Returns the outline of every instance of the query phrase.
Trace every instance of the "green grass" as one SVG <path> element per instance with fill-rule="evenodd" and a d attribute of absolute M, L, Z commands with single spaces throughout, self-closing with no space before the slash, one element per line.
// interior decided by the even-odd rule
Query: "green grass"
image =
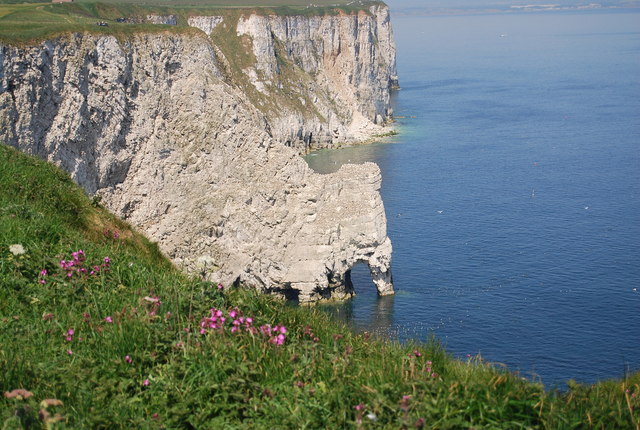
<path fill-rule="evenodd" d="M 26 389 L 32 397 L 0 397 L 0 421 L 4 428 L 270 428 L 460 428 L 637 429 L 640 421 L 640 374 L 587 387 L 570 382 L 568 392 L 546 392 L 541 384 L 530 382 L 475 358 L 465 362 L 453 360 L 434 338 L 423 344 L 403 345 L 355 334 L 317 310 L 292 307 L 244 289 L 228 290 L 181 274 L 160 254 L 157 247 L 91 200 L 58 169 L 0 144 L 0 391 Z M 223 329 L 200 333 L 201 323 L 216 307 L 228 318 Z M 273 344 L 258 328 L 265 324 L 286 326 L 284 345 Z M 253 320 L 254 333 L 244 328 L 232 334 L 230 311 L 235 309 Z M 60 268 L 60 260 L 70 261 L 78 250 L 85 252 L 72 269 Z M 42 405 L 44 399 L 59 399 L 63 405 Z M 76 270 L 101 265 L 96 274 Z"/>
<path fill-rule="evenodd" d="M 73 3 L 58 4 L 0 0 L 0 41 L 9 44 L 33 44 L 63 34 L 73 32 L 89 32 L 99 34 L 110 34 L 123 38 L 133 33 L 167 31 L 182 32 L 191 31 L 187 25 L 188 16 L 199 15 L 237 16 L 241 13 L 253 13 L 291 15 L 319 15 L 345 13 L 355 13 L 361 10 L 367 10 L 368 6 L 382 3 L 377 1 L 370 1 L 350 5 L 345 1 L 318 0 L 313 2 L 316 7 L 308 7 L 308 2 L 300 0 L 272 0 L 241 2 L 228 2 L 197 0 L 156 0 L 152 1 L 144 0 L 113 1 L 107 0 L 100 2 L 79 0 Z M 117 17 L 134 18 L 142 23 L 147 14 L 176 15 L 178 19 L 178 26 L 120 23 L 116 22 Z M 101 27 L 96 25 L 96 21 L 105 21 L 109 26 Z"/>
<path fill-rule="evenodd" d="M 144 16 L 148 13 L 153 14 L 161 14 L 165 11 L 161 8 L 152 8 L 142 9 L 129 5 L 125 8 L 120 9 L 93 3 L 75 4 L 22 4 L 18 5 L 10 4 L 0 4 L 0 42 L 12 45 L 32 45 L 51 38 L 74 32 L 113 35 L 121 39 L 127 38 L 136 33 L 156 33 L 160 32 L 195 33 L 195 29 L 185 26 L 175 26 L 144 24 L 127 24 L 114 22 L 116 18 L 121 16 L 120 11 L 124 14 L 129 12 L 135 16 Z M 99 21 L 107 21 L 110 25 L 104 28 L 95 24 Z"/>

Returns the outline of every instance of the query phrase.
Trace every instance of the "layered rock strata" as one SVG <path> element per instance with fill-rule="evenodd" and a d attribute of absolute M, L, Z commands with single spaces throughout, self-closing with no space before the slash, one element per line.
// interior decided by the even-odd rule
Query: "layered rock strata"
<path fill-rule="evenodd" d="M 390 120 L 392 113 L 389 101 L 390 88 L 397 85 L 396 64 L 396 53 L 388 8 L 384 6 L 373 6 L 368 10 L 353 14 L 341 14 L 337 16 L 307 16 L 252 15 L 241 18 L 237 25 L 237 34 L 251 36 L 253 51 L 257 60 L 255 66 L 245 70 L 259 90 L 269 93 L 268 85 L 276 80 L 282 69 L 282 56 L 311 78 L 300 80 L 301 94 L 307 94 L 315 109 L 315 115 L 304 115 L 294 109 L 283 109 L 270 120 L 273 136 L 295 147 L 312 148 L 325 147 L 361 139 L 385 132 L 382 126 Z"/>
<path fill-rule="evenodd" d="M 176 264 L 211 281 L 226 284 L 240 282 L 304 302 L 349 297 L 353 292 L 348 273 L 356 262 L 367 262 L 380 295 L 393 293 L 390 271 L 391 245 L 386 233 L 386 218 L 379 192 L 380 172 L 376 164 L 349 165 L 330 175 L 314 174 L 293 148 L 286 147 L 269 122 L 271 118 L 253 104 L 242 87 L 229 77 L 230 64 L 210 37 L 174 34 L 138 34 L 121 43 L 112 36 L 77 34 L 53 39 L 32 47 L 0 46 L 0 141 L 62 166 L 88 193 L 100 195 L 106 207 L 143 230 Z M 388 111 L 384 101 L 370 109 L 369 114 L 381 115 Z M 256 71 L 269 62 L 257 56 Z M 212 29 L 221 22 L 200 21 Z M 363 69 L 376 67 L 362 64 Z"/>

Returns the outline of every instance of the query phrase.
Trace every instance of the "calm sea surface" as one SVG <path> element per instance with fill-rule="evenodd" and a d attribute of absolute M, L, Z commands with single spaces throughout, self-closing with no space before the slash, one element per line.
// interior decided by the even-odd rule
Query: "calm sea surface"
<path fill-rule="evenodd" d="M 353 269 L 357 298 L 346 304 L 326 308 L 356 328 L 395 338 L 424 340 L 433 332 L 456 357 L 479 353 L 487 360 L 506 364 L 526 377 L 539 376 L 549 387 L 571 378 L 585 382 L 624 375 L 627 371 L 640 369 L 640 13 L 599 13 L 434 17 L 393 17 L 402 90 L 396 94 L 395 107 L 400 133 L 392 142 L 315 153 L 306 159 L 319 172 L 335 171 L 341 163 L 373 161 L 381 166 L 383 177 L 382 193 L 387 213 L 389 234 L 394 244 L 393 272 L 397 296 L 378 300 L 365 266 Z"/>

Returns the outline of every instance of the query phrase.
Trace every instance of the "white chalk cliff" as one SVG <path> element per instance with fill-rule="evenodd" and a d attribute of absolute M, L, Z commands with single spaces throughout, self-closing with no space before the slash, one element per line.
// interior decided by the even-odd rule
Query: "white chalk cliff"
<path fill-rule="evenodd" d="M 309 302 L 331 298 L 346 298 L 354 293 L 349 280 L 350 269 L 358 262 L 368 263 L 380 295 L 393 293 L 391 278 L 391 244 L 386 232 L 386 218 L 380 194 L 381 173 L 375 164 L 348 165 L 331 175 L 314 174 L 298 154 L 312 144 L 327 145 L 358 139 L 378 130 L 390 118 L 389 91 L 395 80 L 395 54 L 387 7 L 377 6 L 357 14 L 326 15 L 313 17 L 244 15 L 235 21 L 227 17 L 190 17 L 189 24 L 202 30 L 201 34 L 160 33 L 138 34 L 120 42 L 113 36 L 86 33 L 61 36 L 32 46 L 18 47 L 0 44 L 0 141 L 60 165 L 89 193 L 100 195 L 105 206 L 144 231 L 176 264 L 211 281 L 226 284 L 241 282 L 265 291 Z M 230 47 L 246 47 L 246 56 L 233 58 Z M 221 39 L 233 33 L 234 41 Z"/>

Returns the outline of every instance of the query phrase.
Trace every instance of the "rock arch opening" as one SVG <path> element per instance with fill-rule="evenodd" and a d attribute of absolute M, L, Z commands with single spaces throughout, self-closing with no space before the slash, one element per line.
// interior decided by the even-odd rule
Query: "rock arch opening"
<path fill-rule="evenodd" d="M 372 265 L 367 260 L 358 260 L 352 267 L 345 272 L 344 279 L 345 289 L 353 294 L 357 294 L 385 296 L 393 293 L 393 289 L 389 290 L 388 285 L 392 284 L 390 272 L 383 272 L 379 267 Z"/>

